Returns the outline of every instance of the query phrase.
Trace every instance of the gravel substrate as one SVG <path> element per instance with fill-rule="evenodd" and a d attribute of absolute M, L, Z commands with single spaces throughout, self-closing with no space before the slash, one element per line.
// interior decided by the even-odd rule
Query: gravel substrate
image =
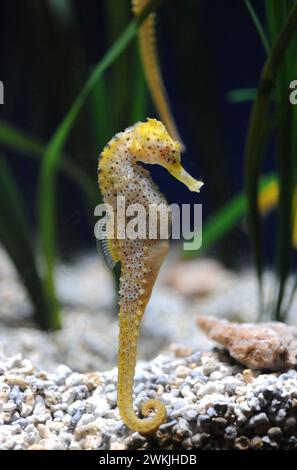
<path fill-rule="evenodd" d="M 145 449 L 149 448 L 212 449 L 286 449 L 297 448 L 296 420 L 297 416 L 297 370 L 291 370 L 281 373 L 262 374 L 245 370 L 219 351 L 196 353 L 184 358 L 159 356 L 153 361 L 140 363 L 135 378 L 135 405 L 139 409 L 142 402 L 148 398 L 159 397 L 165 402 L 168 415 L 167 422 L 161 426 L 155 437 L 148 438 L 129 431 L 121 422 L 116 405 L 116 368 L 106 372 L 77 373 L 62 364 L 52 374 L 35 368 L 31 362 L 20 355 L 10 358 L 2 358 L 0 362 L 0 449 Z"/>

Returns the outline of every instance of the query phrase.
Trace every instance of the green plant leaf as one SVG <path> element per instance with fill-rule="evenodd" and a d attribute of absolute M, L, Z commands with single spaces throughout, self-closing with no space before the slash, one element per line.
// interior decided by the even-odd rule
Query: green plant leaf
<path fill-rule="evenodd" d="M 47 145 L 37 138 L 27 134 L 6 121 L 0 118 L 0 144 L 1 144 L 11 150 L 15 150 L 24 154 L 29 157 L 34 158 L 42 157 Z M 76 183 L 88 198 L 91 205 L 93 206 L 98 203 L 98 191 L 97 184 L 92 180 L 89 177 L 79 166 L 64 155 L 63 155 L 61 160 L 59 160 L 59 167 L 72 181 Z"/>
<path fill-rule="evenodd" d="M 279 286 L 274 315 L 276 320 L 280 321 L 284 319 L 284 313 L 282 309 L 282 305 L 285 291 L 286 281 L 289 273 L 292 250 L 291 240 L 292 238 L 292 220 L 293 198 L 293 174 L 292 165 L 291 142 L 291 119 L 289 108 L 285 118 L 280 121 L 278 128 L 278 160 L 279 192 L 278 221 L 277 246 L 277 250 L 276 269 Z"/>
<path fill-rule="evenodd" d="M 278 282 L 278 289 L 276 289 L 276 295 L 274 313 L 274 318 L 278 320 L 284 320 L 286 312 L 282 307 L 285 293 L 287 277 L 289 273 L 291 256 L 292 220 L 294 175 L 294 170 L 293 163 L 296 158 L 294 154 L 294 131 L 293 108 L 289 102 L 288 97 L 288 87 L 291 80 L 294 76 L 292 74 L 293 64 L 296 64 L 296 55 L 297 53 L 296 42 L 291 41 L 286 48 L 286 53 L 277 73 L 275 86 L 276 90 L 275 97 L 277 113 L 276 129 L 277 145 L 277 169 L 279 176 L 279 198 L 276 251 L 276 271 Z M 267 20 L 272 41 L 277 41 L 278 36 L 289 16 L 292 3 L 287 1 L 279 2 L 272 0 L 265 3 Z"/>
<path fill-rule="evenodd" d="M 267 54 L 268 55 L 270 51 L 270 46 L 263 27 L 259 18 L 250 0 L 245 0 L 245 3 L 249 13 L 255 26 L 261 40 L 263 46 Z"/>
<path fill-rule="evenodd" d="M 131 103 L 132 92 L 131 83 L 133 79 L 132 74 L 132 66 L 130 50 L 128 46 L 113 64 L 112 64 L 108 81 L 112 95 L 112 101 L 113 105 L 109 107 L 109 115 L 112 123 L 113 135 L 117 130 L 128 126 L 129 113 L 127 113 L 127 102 Z M 117 39 L 128 23 L 131 13 L 131 1 L 106 0 L 105 3 L 106 14 L 105 15 L 106 29 L 108 45 L 113 44 Z"/>
<path fill-rule="evenodd" d="M 51 308 L 55 317 L 59 308 L 55 293 L 54 276 L 54 268 L 56 252 L 56 174 L 64 145 L 75 121 L 85 101 L 101 78 L 103 74 L 115 61 L 130 43 L 135 36 L 139 27 L 148 15 L 157 5 L 161 3 L 161 0 L 151 0 L 143 11 L 138 17 L 133 19 L 121 35 L 95 67 L 82 89 L 63 120 L 52 137 L 46 149 L 42 160 L 38 184 L 38 216 L 41 247 L 43 258 L 43 266 L 46 286 L 49 293 Z"/>
<path fill-rule="evenodd" d="M 113 127 L 112 120 L 108 118 L 110 111 L 110 96 L 109 89 L 107 83 L 106 76 L 102 76 L 100 81 L 96 85 L 91 92 L 89 101 L 92 119 L 92 124 L 94 137 L 94 141 L 99 149 L 103 148 L 106 143 L 112 136 L 115 132 Z M 96 190 L 98 194 L 98 189 L 96 186 Z"/>
<path fill-rule="evenodd" d="M 133 92 L 133 97 L 131 113 L 131 122 L 136 122 L 141 120 L 147 117 L 148 101 L 148 90 L 139 54 L 138 48 L 135 48 L 134 54 L 135 60 L 133 61 L 134 65 L 133 75 L 134 79 L 133 86 L 134 94 Z"/>
<path fill-rule="evenodd" d="M 227 100 L 233 104 L 236 104 L 248 101 L 253 101 L 256 97 L 257 90 L 254 88 L 242 88 L 238 89 L 230 90 L 226 95 Z"/>
<path fill-rule="evenodd" d="M 0 143 L 9 148 L 13 150 L 17 150 L 22 152 L 28 155 L 37 157 L 41 155 L 44 151 L 44 146 L 41 141 L 28 135 L 11 124 L 3 119 L 0 119 Z"/>
<path fill-rule="evenodd" d="M 61 326 L 58 318 L 52 318 L 48 308 L 47 299 L 43 287 L 42 280 L 37 270 L 36 261 L 32 239 L 33 239 L 22 197 L 11 172 L 3 157 L 0 155 L 0 185 L 1 189 L 0 208 L 0 239 L 15 266 L 22 281 L 31 299 L 34 309 L 34 321 L 43 329 L 55 329 Z"/>
<path fill-rule="evenodd" d="M 68 26 L 68 25 L 73 23 L 75 15 L 74 12 L 74 6 L 72 0 L 47 0 L 50 6 L 54 13 L 59 19 L 62 23 Z"/>
<path fill-rule="evenodd" d="M 192 258 L 198 256 L 202 253 L 211 248 L 225 236 L 228 232 L 232 230 L 247 213 L 247 199 L 245 193 L 243 192 L 236 195 L 219 210 L 207 220 L 203 227 L 203 240 L 201 248 L 196 251 L 183 251 L 183 258 Z M 271 182 L 276 180 L 276 175 L 272 174 L 261 178 L 260 187 L 260 192 L 266 188 Z"/>
<path fill-rule="evenodd" d="M 288 46 L 297 26 L 297 4 L 295 3 L 290 15 L 278 36 L 268 57 L 265 63 L 262 71 L 256 99 L 253 106 L 250 119 L 245 151 L 245 181 L 248 200 L 250 236 L 254 255 L 257 274 L 259 281 L 261 300 L 263 263 L 260 218 L 257 201 L 258 189 L 258 183 L 260 175 L 261 163 L 267 136 L 267 124 L 269 121 L 269 115 L 270 101 L 277 77 Z"/>

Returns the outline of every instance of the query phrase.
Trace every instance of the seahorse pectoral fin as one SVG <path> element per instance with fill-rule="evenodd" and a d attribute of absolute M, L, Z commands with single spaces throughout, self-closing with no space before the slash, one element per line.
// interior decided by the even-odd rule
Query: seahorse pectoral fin
<path fill-rule="evenodd" d="M 110 269 L 113 269 L 119 260 L 116 257 L 114 251 L 112 247 L 112 240 L 108 238 L 107 233 L 106 227 L 106 223 L 104 221 L 99 228 L 99 239 L 96 240 L 97 244 L 97 248 L 99 253 L 101 252 L 105 261 L 107 265 Z"/>
<path fill-rule="evenodd" d="M 166 168 L 170 174 L 187 186 L 190 191 L 195 192 L 200 192 L 200 190 L 204 183 L 195 179 L 184 169 L 180 163 L 176 163 L 172 165 L 171 164 L 167 165 L 166 164 Z"/>

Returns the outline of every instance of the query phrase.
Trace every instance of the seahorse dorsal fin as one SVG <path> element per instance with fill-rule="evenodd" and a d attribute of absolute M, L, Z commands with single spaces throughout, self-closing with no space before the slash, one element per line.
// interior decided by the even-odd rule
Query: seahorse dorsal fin
<path fill-rule="evenodd" d="M 102 222 L 102 223 L 99 228 L 99 240 L 97 237 L 97 245 L 98 251 L 102 253 L 104 259 L 107 265 L 110 269 L 113 269 L 118 261 L 115 257 L 112 250 L 111 245 L 111 240 L 107 238 L 106 226 L 106 222 Z"/>

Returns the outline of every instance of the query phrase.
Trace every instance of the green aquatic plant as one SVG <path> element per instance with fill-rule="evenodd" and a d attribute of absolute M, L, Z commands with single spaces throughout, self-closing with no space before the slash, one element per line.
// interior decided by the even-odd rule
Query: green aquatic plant
<path fill-rule="evenodd" d="M 44 329 L 50 328 L 48 306 L 46 293 L 43 289 L 42 278 L 39 271 L 34 249 L 33 236 L 28 218 L 27 211 L 23 201 L 23 197 L 11 172 L 2 155 L 0 157 L 0 185 L 1 189 L 0 208 L 0 240 L 14 264 L 22 281 L 30 296 L 35 309 L 34 319 L 39 326 Z"/>
<path fill-rule="evenodd" d="M 291 251 L 296 243 L 296 210 L 295 189 L 297 182 L 297 145 L 296 141 L 297 131 L 297 107 L 292 106 L 289 101 L 289 85 L 293 79 L 297 77 L 297 41 L 291 40 L 297 29 L 297 4 L 293 1 L 265 0 L 267 32 L 263 27 L 251 2 L 246 0 L 246 4 L 253 20 L 267 54 L 267 58 L 261 73 L 260 82 L 256 90 L 252 88 L 232 91 L 228 95 L 228 100 L 234 103 L 252 100 L 253 104 L 245 148 L 245 191 L 235 196 L 210 218 L 204 225 L 202 251 L 212 246 L 236 226 L 243 216 L 248 216 L 249 232 L 259 284 L 260 301 L 262 316 L 284 321 L 297 288 L 297 281 L 289 295 L 290 301 L 283 305 L 287 280 L 290 268 Z M 276 299 L 269 299 L 269 307 L 263 303 L 262 282 L 264 261 L 263 256 L 261 230 L 264 213 L 277 206 L 278 222 L 275 268 L 278 283 Z M 263 159 L 267 142 L 272 135 L 276 140 L 277 169 L 275 174 L 265 178 L 261 177 L 261 163 Z M 199 252 L 184 252 L 185 257 L 197 256 Z M 271 311 L 271 302 L 274 301 L 274 307 Z"/>
<path fill-rule="evenodd" d="M 296 64 L 296 42 L 290 41 L 297 30 L 297 4 L 293 2 L 277 2 L 271 0 L 266 2 L 266 14 L 269 25 L 272 42 L 272 48 L 263 67 L 256 97 L 251 114 L 245 152 L 245 176 L 248 201 L 249 227 L 260 291 L 262 309 L 264 313 L 262 289 L 263 261 L 261 230 L 261 220 L 258 202 L 258 185 L 265 146 L 267 139 L 268 124 L 271 118 L 271 96 L 275 90 L 274 111 L 276 116 L 277 162 L 277 169 L 279 189 L 278 228 L 276 258 L 276 271 L 278 282 L 278 291 L 275 301 L 275 307 L 272 316 L 279 320 L 285 318 L 285 312 L 282 308 L 286 282 L 289 272 L 291 252 L 293 200 L 294 195 L 293 188 L 296 171 L 296 144 L 293 137 L 296 133 L 295 118 L 296 112 L 288 100 L 288 90 Z"/>

